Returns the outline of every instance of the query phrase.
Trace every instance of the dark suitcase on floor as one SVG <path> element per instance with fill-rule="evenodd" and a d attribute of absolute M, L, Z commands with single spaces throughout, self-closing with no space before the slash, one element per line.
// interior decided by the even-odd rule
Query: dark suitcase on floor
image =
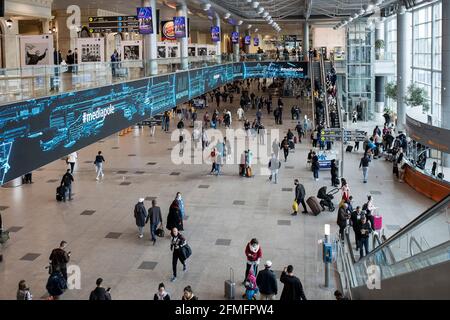
<path fill-rule="evenodd" d="M 311 197 L 309 197 L 306 202 L 307 204 L 310 208 L 313 213 L 313 214 L 317 216 L 322 210 L 319 199 L 313 196 Z"/>
<path fill-rule="evenodd" d="M 295 145 L 293 141 L 291 139 L 288 143 L 289 145 L 289 149 L 292 149 L 290 150 L 295 149 Z"/>
<path fill-rule="evenodd" d="M 234 300 L 235 298 L 236 284 L 234 280 L 234 271 L 231 267 L 230 269 L 230 279 L 225 281 L 224 284 L 225 298 L 230 300 Z"/>
<path fill-rule="evenodd" d="M 347 146 L 346 151 L 347 152 L 352 152 L 353 148 L 353 146 Z"/>
<path fill-rule="evenodd" d="M 66 192 L 66 188 L 63 186 L 59 186 L 58 188 L 57 186 L 56 193 L 56 200 L 58 201 L 62 201 L 64 198 Z"/>

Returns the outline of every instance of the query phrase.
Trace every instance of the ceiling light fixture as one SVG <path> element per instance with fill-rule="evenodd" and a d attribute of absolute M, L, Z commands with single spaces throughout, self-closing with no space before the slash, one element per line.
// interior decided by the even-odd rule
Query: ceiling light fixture
<path fill-rule="evenodd" d="M 266 18 L 269 14 L 269 12 L 268 11 L 264 11 L 264 13 L 262 15 L 263 18 Z"/>
<path fill-rule="evenodd" d="M 205 3 L 202 7 L 204 11 L 208 11 L 211 7 L 211 4 L 209 3 Z"/>
<path fill-rule="evenodd" d="M 262 14 L 263 13 L 265 9 L 263 7 L 259 7 L 257 12 L 258 14 Z"/>
<path fill-rule="evenodd" d="M 258 2 L 254 2 L 253 1 L 252 6 L 254 9 L 258 8 L 258 7 L 260 3 Z"/>
<path fill-rule="evenodd" d="M 224 16 L 224 19 L 226 19 L 230 18 L 231 14 L 230 13 L 226 13 Z"/>

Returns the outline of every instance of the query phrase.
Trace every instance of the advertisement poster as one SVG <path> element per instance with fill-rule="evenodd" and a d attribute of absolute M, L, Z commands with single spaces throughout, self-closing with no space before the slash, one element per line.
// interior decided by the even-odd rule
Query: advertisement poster
<path fill-rule="evenodd" d="M 212 26 L 211 29 L 211 37 L 213 42 L 217 42 L 221 40 L 220 37 L 220 27 L 218 26 Z"/>
<path fill-rule="evenodd" d="M 207 47 L 201 46 L 200 48 L 200 45 L 197 49 L 197 56 L 206 56 L 207 54 Z"/>
<path fill-rule="evenodd" d="M 181 17 L 175 17 L 173 18 L 174 24 L 174 30 L 175 38 L 185 38 L 186 36 L 186 20 L 184 16 L 179 16 Z"/>
<path fill-rule="evenodd" d="M 179 50 L 179 49 L 178 45 L 170 45 L 170 43 L 167 47 L 168 54 L 168 58 L 173 58 L 180 57 Z"/>
<path fill-rule="evenodd" d="M 121 56 L 124 61 L 128 61 L 129 60 L 133 61 L 136 60 L 142 60 L 142 41 L 140 40 L 136 40 L 132 41 L 122 41 L 121 44 Z"/>
<path fill-rule="evenodd" d="M 194 46 L 188 46 L 188 56 L 192 57 L 195 56 L 196 56 L 196 47 Z"/>
<path fill-rule="evenodd" d="M 142 8 L 137 8 L 137 18 L 139 21 L 139 33 L 142 34 L 151 34 L 153 33 L 152 12 L 152 8 L 150 7 L 140 7 Z"/>
<path fill-rule="evenodd" d="M 256 37 L 254 39 L 254 46 L 259 46 L 259 39 L 260 38 Z"/>
<path fill-rule="evenodd" d="M 165 45 L 159 45 L 158 43 L 157 50 L 157 58 L 167 58 L 166 47 Z"/>
<path fill-rule="evenodd" d="M 78 55 L 78 63 L 105 62 L 104 42 L 104 38 L 77 38 L 77 46 L 79 54 Z"/>
<path fill-rule="evenodd" d="M 232 32 L 231 35 L 231 40 L 233 44 L 239 43 L 239 32 Z"/>
<path fill-rule="evenodd" d="M 162 21 L 161 24 L 161 41 L 174 40 L 176 40 L 175 35 L 174 26 L 174 22 L 172 21 Z"/>
<path fill-rule="evenodd" d="M 21 64 L 22 67 L 26 66 L 45 65 L 53 65 L 53 35 L 37 35 L 35 36 L 20 36 Z"/>
<path fill-rule="evenodd" d="M 245 36 L 244 41 L 245 41 L 245 45 L 250 45 L 251 43 L 251 36 Z"/>

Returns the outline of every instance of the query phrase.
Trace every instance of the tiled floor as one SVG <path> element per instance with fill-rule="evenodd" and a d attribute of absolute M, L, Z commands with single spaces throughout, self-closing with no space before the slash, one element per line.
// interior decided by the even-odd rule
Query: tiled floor
<path fill-rule="evenodd" d="M 263 160 L 254 166 L 255 177 L 251 179 L 239 178 L 237 165 L 223 165 L 223 176 L 209 176 L 210 164 L 177 165 L 172 163 L 167 148 L 174 147 L 173 154 L 178 154 L 173 141 L 158 128 L 153 138 L 145 128 L 120 137 L 115 135 L 103 140 L 102 149 L 106 160 L 104 180 L 97 181 L 91 159 L 97 154 L 98 148 L 96 144 L 79 151 L 79 160 L 75 169 L 73 191 L 77 196 L 73 201 L 61 203 L 55 201 L 54 194 L 58 182 L 46 183 L 49 179 L 55 179 L 65 172 L 65 161 L 55 161 L 33 175 L 34 184 L 0 189 L 0 199 L 4 228 L 19 226 L 24 228 L 11 234 L 11 239 L 2 250 L 4 260 L 0 265 L 0 299 L 14 299 L 18 281 L 25 278 L 35 297 L 45 296 L 45 286 L 48 276 L 46 267 L 50 252 L 63 240 L 68 241 L 68 250 L 72 252 L 70 263 L 81 269 L 81 289 L 67 291 L 61 299 L 87 299 L 98 277 L 102 277 L 106 287 L 112 287 L 113 299 L 151 299 L 162 281 L 173 297 L 181 297 L 183 286 L 191 285 L 200 299 L 223 299 L 223 281 L 229 277 L 229 267 L 235 270 L 237 283 L 241 283 L 245 268 L 244 248 L 247 242 L 256 236 L 263 250 L 261 269 L 265 260 L 271 260 L 277 273 L 289 264 L 293 265 L 304 286 L 308 299 L 333 299 L 331 291 L 321 289 L 319 285 L 323 282 L 322 254 L 318 241 L 322 236 L 324 224 L 330 224 L 336 233 L 336 213 L 323 212 L 317 216 L 309 215 L 290 216 L 294 190 L 293 179 L 298 178 L 304 184 L 307 195 L 316 195 L 319 188 L 330 183 L 330 172 L 320 171 L 320 181 L 315 181 L 304 163 L 310 146 L 307 139 L 296 147 L 295 153 L 290 154 L 286 166 L 280 169 L 279 184 L 270 184 L 267 176 L 258 174 L 268 164 Z M 391 164 L 381 160 L 372 161 L 368 183 L 364 184 L 358 166 L 362 154 L 350 153 L 345 158 L 345 174 L 356 204 L 362 205 L 368 194 L 372 195 L 386 226 L 385 233 L 391 235 L 431 205 L 432 201 L 419 195 L 406 185 L 395 182 L 391 174 Z M 179 265 L 177 282 L 169 282 L 172 260 L 167 229 L 165 238 L 158 238 L 155 246 L 151 243 L 148 224 L 143 239 L 138 239 L 133 210 L 139 198 L 144 197 L 146 209 L 150 206 L 152 199 L 156 198 L 163 214 L 164 226 L 170 204 L 179 190 L 185 199 L 186 218 L 183 232 L 193 250 L 188 272 L 183 274 Z M 266 128 L 274 127 L 273 117 L 263 118 Z M 286 118 L 281 135 L 295 123 Z M 243 124 L 235 119 L 233 128 L 241 128 Z M 245 289 L 238 285 L 237 297 Z M 248 118 L 253 119 L 255 110 L 250 110 Z M 285 105 L 290 106 L 292 100 L 284 99 Z M 232 107 L 233 119 L 237 114 Z"/>

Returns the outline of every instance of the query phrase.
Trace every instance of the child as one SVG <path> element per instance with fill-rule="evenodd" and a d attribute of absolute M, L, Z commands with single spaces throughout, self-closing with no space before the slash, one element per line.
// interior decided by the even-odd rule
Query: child
<path fill-rule="evenodd" d="M 256 278 L 254 274 L 253 268 L 250 268 L 249 273 L 245 282 L 245 285 L 246 291 L 243 296 L 244 299 L 251 300 L 256 300 L 256 294 L 260 291 L 258 290 L 256 282 Z"/>

